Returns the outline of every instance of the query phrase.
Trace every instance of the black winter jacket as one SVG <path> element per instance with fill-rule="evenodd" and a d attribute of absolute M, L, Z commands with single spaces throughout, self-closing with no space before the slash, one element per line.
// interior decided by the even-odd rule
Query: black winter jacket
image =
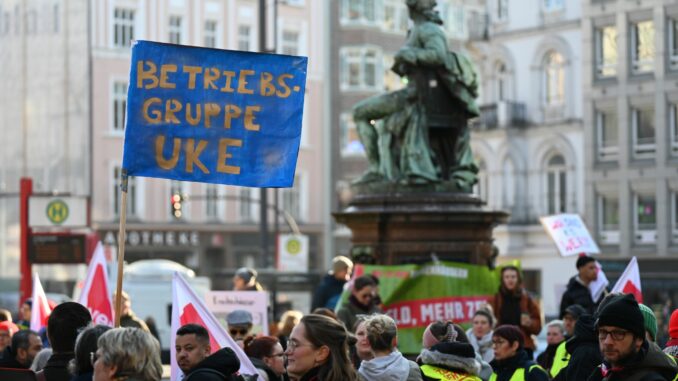
<path fill-rule="evenodd" d="M 560 318 L 563 318 L 566 308 L 574 304 L 577 304 L 583 307 L 590 315 L 594 315 L 599 301 L 593 302 L 589 288 L 585 286 L 577 280 L 577 276 L 575 276 L 570 279 L 565 292 L 562 297 L 560 307 Z"/>
<path fill-rule="evenodd" d="M 184 377 L 183 381 L 206 381 L 243 380 L 243 377 L 236 375 L 240 368 L 240 362 L 235 353 L 231 348 L 224 347 L 203 360 L 199 363 Z"/>
<path fill-rule="evenodd" d="M 645 341 L 634 359 L 622 368 L 614 368 L 610 369 L 610 365 L 605 362 L 600 366 L 595 369 L 588 379 L 588 381 L 616 381 L 620 380 L 629 381 L 673 381 L 678 373 L 678 366 L 675 361 L 662 351 L 656 344 Z M 609 370 L 604 377 L 603 372 L 604 367 Z"/>

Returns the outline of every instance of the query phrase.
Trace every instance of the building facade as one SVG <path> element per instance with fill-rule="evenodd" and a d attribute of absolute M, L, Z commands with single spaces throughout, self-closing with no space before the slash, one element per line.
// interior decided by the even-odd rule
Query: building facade
<path fill-rule="evenodd" d="M 481 115 L 472 127 L 472 148 L 480 169 L 476 191 L 489 208 L 505 210 L 511 214 L 508 224 L 495 228 L 495 238 L 499 253 L 498 263 L 518 259 L 524 271 L 526 287 L 539 295 L 546 316 L 557 313 L 561 295 L 570 277 L 576 273 L 575 260 L 561 257 L 539 221 L 541 216 L 563 213 L 583 213 L 585 209 L 584 194 L 584 148 L 582 97 L 582 65 L 581 6 L 579 1 L 528 0 L 518 3 L 505 0 L 489 0 L 486 5 L 489 22 L 486 38 L 468 41 L 479 74 L 481 87 L 479 101 Z"/>
<path fill-rule="evenodd" d="M 678 128 L 676 117 L 678 101 L 678 5 L 670 1 L 627 2 L 623 1 L 583 1 L 582 38 L 585 143 L 585 163 L 587 174 L 585 216 L 603 252 L 602 263 L 619 274 L 632 256 L 638 257 L 645 303 L 662 303 L 669 298 L 678 303 L 676 272 L 678 265 Z"/>

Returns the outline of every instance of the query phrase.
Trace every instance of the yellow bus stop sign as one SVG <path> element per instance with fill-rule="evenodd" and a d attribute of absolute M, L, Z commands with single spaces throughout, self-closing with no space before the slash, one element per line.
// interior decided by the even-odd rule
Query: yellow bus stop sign
<path fill-rule="evenodd" d="M 49 220 L 53 223 L 57 225 L 61 224 L 68 218 L 69 214 L 69 209 L 67 204 L 63 200 L 57 199 L 48 203 L 46 210 L 46 214 Z"/>

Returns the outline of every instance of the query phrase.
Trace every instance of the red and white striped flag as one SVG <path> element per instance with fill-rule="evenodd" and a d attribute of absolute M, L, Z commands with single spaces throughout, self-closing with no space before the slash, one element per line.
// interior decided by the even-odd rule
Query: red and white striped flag
<path fill-rule="evenodd" d="M 99 324 L 113 326 L 113 311 L 107 271 L 105 255 L 102 243 L 100 241 L 97 245 L 89 265 L 84 285 L 81 293 L 78 302 L 88 308 L 92 316 L 92 319 L 95 324 Z"/>
<path fill-rule="evenodd" d="M 229 347 L 234 351 L 240 362 L 240 374 L 258 375 L 257 371 L 250 360 L 244 352 L 230 336 L 212 313 L 206 307 L 204 303 L 195 293 L 187 282 L 180 274 L 175 272 L 173 279 L 172 291 L 173 295 L 172 301 L 171 336 L 170 350 L 171 358 L 171 381 L 177 381 L 181 379 L 182 372 L 179 368 L 176 359 L 176 352 L 172 349 L 175 348 L 176 332 L 181 326 L 191 323 L 200 325 L 206 328 L 210 337 L 211 352 L 213 353 L 224 347 Z"/>
<path fill-rule="evenodd" d="M 619 279 L 612 290 L 612 292 L 620 292 L 626 294 L 633 294 L 638 302 L 642 304 L 643 300 L 642 295 L 639 269 L 636 256 L 634 256 L 629 263 Z"/>
<path fill-rule="evenodd" d="M 47 325 L 47 321 L 52 310 L 49 305 L 46 295 L 39 279 L 38 273 L 34 273 L 34 277 L 32 297 L 32 304 L 30 325 L 30 329 L 36 332 L 40 332 L 41 329 Z"/>

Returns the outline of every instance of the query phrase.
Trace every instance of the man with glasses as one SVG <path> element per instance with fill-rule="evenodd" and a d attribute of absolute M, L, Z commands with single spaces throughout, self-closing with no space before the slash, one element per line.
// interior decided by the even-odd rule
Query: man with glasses
<path fill-rule="evenodd" d="M 665 354 L 653 343 L 648 342 L 645 338 L 644 320 L 638 304 L 633 295 L 627 294 L 625 295 L 613 295 L 601 305 L 595 327 L 597 332 L 600 350 L 604 359 L 603 363 L 594 372 L 588 380 L 590 381 L 605 380 L 609 381 L 620 380 L 659 381 L 664 380 L 670 381 L 674 379 L 678 371 L 677 363 Z"/>
<path fill-rule="evenodd" d="M 243 310 L 234 310 L 227 315 L 226 320 L 229 333 L 234 340 L 243 348 L 243 344 L 245 339 L 250 336 L 253 325 L 253 318 L 250 312 Z"/>
<path fill-rule="evenodd" d="M 175 349 L 177 365 L 185 375 L 182 381 L 199 380 L 215 381 L 232 380 L 243 380 L 238 374 L 240 366 L 240 362 L 235 353 L 231 348 L 225 347 L 211 354 L 211 349 L 209 333 L 203 326 L 196 324 L 186 324 L 177 330 L 175 342 Z"/>

